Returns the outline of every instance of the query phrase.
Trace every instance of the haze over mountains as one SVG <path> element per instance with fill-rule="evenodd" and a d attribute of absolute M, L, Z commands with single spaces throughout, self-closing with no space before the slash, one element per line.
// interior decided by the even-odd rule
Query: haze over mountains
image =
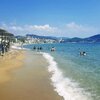
<path fill-rule="evenodd" d="M 59 37 L 47 36 L 42 36 L 31 34 L 27 34 L 26 36 L 28 37 L 29 36 L 33 38 L 46 39 L 60 40 L 61 40 L 61 43 L 72 42 L 86 43 L 89 42 L 87 43 L 91 43 L 100 42 L 100 34 L 99 34 L 85 38 L 74 37 L 74 38 L 63 37 Z"/>
<path fill-rule="evenodd" d="M 73 42 L 75 42 L 78 43 L 76 42 L 81 43 L 100 43 L 100 34 L 95 35 L 85 38 L 73 37 L 75 38 L 61 37 L 47 36 L 41 36 L 33 34 L 26 34 L 26 36 L 15 36 L 17 38 L 23 38 L 24 37 L 24 38 L 28 37 L 42 39 L 49 39 L 59 41 L 62 43 Z M 5 35 L 9 33 L 5 30 L 0 29 L 0 33 L 1 37 L 5 32 Z M 11 34 L 11 33 L 10 32 L 10 34 Z M 12 33 L 12 35 L 13 35 L 13 34 Z"/>

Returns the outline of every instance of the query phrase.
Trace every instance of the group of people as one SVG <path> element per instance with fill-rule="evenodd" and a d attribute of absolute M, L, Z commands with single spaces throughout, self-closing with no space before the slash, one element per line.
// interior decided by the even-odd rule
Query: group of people
<path fill-rule="evenodd" d="M 39 51 L 44 49 L 40 46 L 39 48 L 39 46 L 37 47 L 35 46 L 31 49 Z M 51 47 L 50 51 L 55 51 L 56 50 L 55 47 Z"/>
<path fill-rule="evenodd" d="M 34 50 L 36 50 L 39 51 L 44 49 L 40 46 L 41 47 L 39 47 L 34 46 L 33 49 Z M 88 54 L 84 51 L 80 51 L 80 56 L 86 56 Z M 55 47 L 51 47 L 50 51 L 52 52 L 56 50 L 56 48 Z"/>
<path fill-rule="evenodd" d="M 4 52 L 8 52 L 10 48 L 10 42 L 4 42 L 6 41 L 2 42 L 1 41 L 0 48 L 0 52 L 2 56 L 6 53 Z"/>
<path fill-rule="evenodd" d="M 38 47 L 34 46 L 33 49 L 34 50 L 42 50 L 43 48 L 42 47 Z"/>

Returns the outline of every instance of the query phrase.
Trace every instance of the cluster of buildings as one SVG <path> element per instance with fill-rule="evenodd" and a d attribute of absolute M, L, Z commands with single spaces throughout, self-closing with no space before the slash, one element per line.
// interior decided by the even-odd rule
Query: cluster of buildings
<path fill-rule="evenodd" d="M 45 39 L 35 38 L 31 37 L 33 38 L 29 37 L 27 37 L 26 43 L 30 43 L 28 44 L 35 43 L 56 43 L 58 41 L 50 39 Z"/>
<path fill-rule="evenodd" d="M 57 40 L 50 37 L 44 36 L 40 36 L 32 34 L 27 34 L 26 37 L 28 43 L 53 43 L 57 42 Z"/>
<path fill-rule="evenodd" d="M 44 36 L 40 36 L 31 34 L 27 34 L 26 36 L 16 36 L 15 38 L 16 42 L 23 42 L 28 44 L 37 43 L 56 43 L 57 41 L 58 40 L 48 37 Z"/>

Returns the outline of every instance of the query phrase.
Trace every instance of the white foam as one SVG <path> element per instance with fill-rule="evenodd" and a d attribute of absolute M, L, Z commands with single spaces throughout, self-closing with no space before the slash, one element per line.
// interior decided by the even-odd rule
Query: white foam
<path fill-rule="evenodd" d="M 11 48 L 16 49 L 23 49 L 21 47 L 12 45 Z"/>
<path fill-rule="evenodd" d="M 12 45 L 11 47 L 12 49 L 23 50 L 28 50 L 30 49 L 19 47 L 21 46 Z"/>
<path fill-rule="evenodd" d="M 86 93 L 85 92 L 82 88 L 80 88 L 78 84 L 74 81 L 70 80 L 72 79 L 66 78 L 64 77 L 62 71 L 59 69 L 57 64 L 54 60 L 54 59 L 50 54 L 46 53 L 42 53 L 43 55 L 47 60 L 49 64 L 48 69 L 49 72 L 52 73 L 51 80 L 54 87 L 54 90 L 57 91 L 58 94 L 63 97 L 64 100 L 91 100 L 90 95 L 89 95 Z"/>

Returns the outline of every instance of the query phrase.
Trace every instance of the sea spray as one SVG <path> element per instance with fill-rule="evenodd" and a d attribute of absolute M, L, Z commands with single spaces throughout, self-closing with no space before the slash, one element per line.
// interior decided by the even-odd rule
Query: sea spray
<path fill-rule="evenodd" d="M 48 53 L 42 53 L 44 57 L 45 59 L 46 57 L 46 61 L 47 60 L 49 64 L 48 69 L 49 72 L 52 73 L 51 80 L 54 87 L 54 89 L 59 95 L 63 97 L 64 100 L 92 100 L 89 93 L 86 93 L 83 89 L 79 87 L 78 83 L 76 83 L 76 82 L 71 80 L 71 79 L 64 77 L 62 72 L 58 67 L 57 62 L 55 62 L 53 57 Z"/>

